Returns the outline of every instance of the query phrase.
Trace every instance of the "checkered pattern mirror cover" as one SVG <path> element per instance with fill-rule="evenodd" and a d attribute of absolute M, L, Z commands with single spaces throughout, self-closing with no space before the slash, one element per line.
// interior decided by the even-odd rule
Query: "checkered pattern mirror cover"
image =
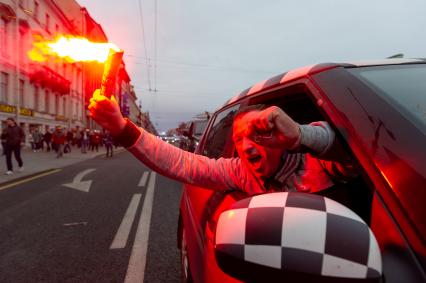
<path fill-rule="evenodd" d="M 216 254 L 220 253 L 252 264 L 246 266 L 258 266 L 283 272 L 292 272 L 323 276 L 331 278 L 366 279 L 376 279 L 381 277 L 382 269 L 381 254 L 376 240 L 372 232 L 362 219 L 351 210 L 335 201 L 321 196 L 295 192 L 280 192 L 254 196 L 235 203 L 231 208 L 220 215 L 217 227 L 215 241 Z"/>

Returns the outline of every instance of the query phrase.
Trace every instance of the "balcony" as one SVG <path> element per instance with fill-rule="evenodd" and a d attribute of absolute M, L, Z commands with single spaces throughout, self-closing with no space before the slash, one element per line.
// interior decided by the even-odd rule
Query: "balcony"
<path fill-rule="evenodd" d="M 48 67 L 40 64 L 30 64 L 30 73 L 29 77 L 31 83 L 36 84 L 49 89 L 53 92 L 58 93 L 61 95 L 65 95 L 70 94 L 71 82 L 59 74 Z"/>

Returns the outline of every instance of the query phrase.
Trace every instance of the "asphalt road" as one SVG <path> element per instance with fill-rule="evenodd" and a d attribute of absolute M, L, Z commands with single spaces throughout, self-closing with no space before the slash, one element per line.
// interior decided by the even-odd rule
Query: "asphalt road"
<path fill-rule="evenodd" d="M 110 159 L 100 157 L 69 166 L 58 172 L 0 191 L 0 282 L 139 282 L 143 278 L 145 282 L 180 282 L 179 254 L 176 245 L 176 235 L 181 185 L 154 173 L 126 152 L 117 155 Z M 74 183 L 80 190 L 63 185 Z"/>

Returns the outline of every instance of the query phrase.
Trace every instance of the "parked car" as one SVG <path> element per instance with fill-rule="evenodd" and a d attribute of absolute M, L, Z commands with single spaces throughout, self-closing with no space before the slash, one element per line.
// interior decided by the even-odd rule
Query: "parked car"
<path fill-rule="evenodd" d="M 254 104 L 277 105 L 297 122 L 303 124 L 315 121 L 327 121 L 335 131 L 338 140 L 352 157 L 361 175 L 346 184 L 326 190 L 321 195 L 344 205 L 358 215 L 369 227 L 377 240 L 381 253 L 383 282 L 426 282 L 426 204 L 426 61 L 422 59 L 390 59 L 374 62 L 348 63 L 341 64 L 329 63 L 300 68 L 276 76 L 255 85 L 229 100 L 213 114 L 195 152 L 213 158 L 228 158 L 237 156 L 232 139 L 232 128 L 233 116 L 241 107 Z M 178 245 L 181 250 L 182 274 L 184 282 L 241 282 L 237 268 L 251 268 L 246 264 L 218 266 L 218 246 L 214 244 L 220 215 L 248 196 L 238 191 L 224 193 L 190 185 L 184 185 L 180 208 L 178 236 Z M 356 250 L 353 243 L 357 242 L 354 235 L 348 235 L 349 240 L 346 249 Z M 309 263 L 302 260 L 300 264 L 309 271 Z"/>

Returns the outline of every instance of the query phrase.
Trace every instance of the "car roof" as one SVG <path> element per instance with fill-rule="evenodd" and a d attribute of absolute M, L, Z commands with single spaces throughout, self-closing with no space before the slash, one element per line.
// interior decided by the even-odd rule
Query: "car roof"
<path fill-rule="evenodd" d="M 299 79 L 308 75 L 311 75 L 335 68 L 340 67 L 351 68 L 371 66 L 396 65 L 401 64 L 410 64 L 421 63 L 426 64 L 426 58 L 420 58 L 418 59 L 386 59 L 376 60 L 358 61 L 342 63 L 324 63 L 306 66 L 288 71 L 258 83 L 252 86 L 225 102 L 225 104 L 217 110 L 219 110 L 239 100 L 270 88 L 276 87 L 282 84 Z"/>

